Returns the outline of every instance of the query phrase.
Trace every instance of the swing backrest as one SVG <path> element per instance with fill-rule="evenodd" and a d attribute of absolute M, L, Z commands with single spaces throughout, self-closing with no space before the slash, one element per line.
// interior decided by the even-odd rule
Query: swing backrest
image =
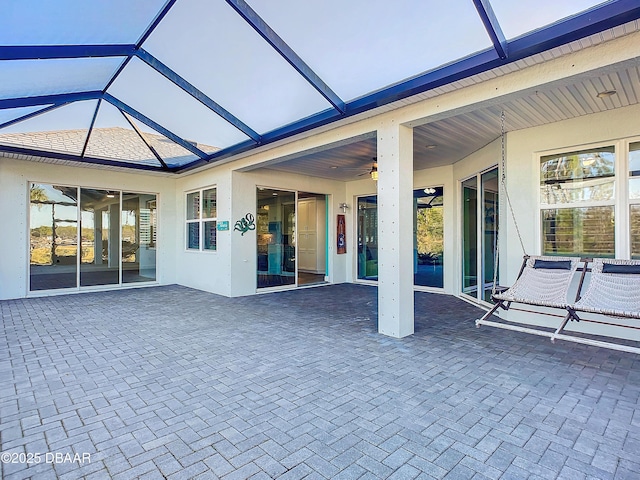
<path fill-rule="evenodd" d="M 640 260 L 600 259 L 593 259 L 590 282 L 582 298 L 571 307 L 575 310 L 625 317 L 640 318 Z"/>
<path fill-rule="evenodd" d="M 580 261 L 578 257 L 530 256 L 526 261 L 521 274 L 512 287 L 505 292 L 495 296 L 496 299 L 536 305 L 564 308 L 568 302 L 567 296 L 571 283 Z"/>

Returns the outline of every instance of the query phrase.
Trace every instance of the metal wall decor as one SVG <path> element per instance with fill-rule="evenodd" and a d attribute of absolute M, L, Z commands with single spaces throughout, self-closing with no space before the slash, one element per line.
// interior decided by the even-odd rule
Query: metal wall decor
<path fill-rule="evenodd" d="M 234 230 L 240 231 L 242 236 L 248 231 L 255 230 L 255 219 L 252 213 L 247 213 L 244 217 L 239 220 L 235 222 Z"/>
<path fill-rule="evenodd" d="M 339 214 L 337 217 L 337 254 L 346 254 L 346 228 L 345 215 Z"/>

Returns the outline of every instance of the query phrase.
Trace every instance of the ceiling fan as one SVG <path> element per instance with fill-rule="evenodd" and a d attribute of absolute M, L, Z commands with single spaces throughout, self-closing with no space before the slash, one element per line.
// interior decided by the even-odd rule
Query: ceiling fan
<path fill-rule="evenodd" d="M 370 176 L 372 180 L 377 181 L 378 179 L 378 172 L 377 157 L 373 157 L 372 161 L 373 161 L 371 168 L 368 172 L 365 172 L 358 175 L 358 177 L 366 175 Z"/>

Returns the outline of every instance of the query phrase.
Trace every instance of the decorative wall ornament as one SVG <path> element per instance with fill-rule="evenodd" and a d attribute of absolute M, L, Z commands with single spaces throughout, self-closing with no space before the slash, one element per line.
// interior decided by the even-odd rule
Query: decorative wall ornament
<path fill-rule="evenodd" d="M 242 236 L 247 232 L 251 230 L 255 230 L 256 226 L 255 225 L 255 219 L 252 213 L 247 213 L 244 218 L 239 219 L 241 220 L 236 221 L 234 226 L 234 230 L 240 231 Z"/>
<path fill-rule="evenodd" d="M 337 254 L 346 254 L 346 228 L 345 215 L 338 214 L 337 217 Z"/>

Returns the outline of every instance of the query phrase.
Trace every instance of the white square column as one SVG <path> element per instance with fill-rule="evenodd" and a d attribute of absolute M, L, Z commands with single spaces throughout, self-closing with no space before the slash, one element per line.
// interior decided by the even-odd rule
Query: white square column
<path fill-rule="evenodd" d="M 414 334 L 414 314 L 413 227 L 413 130 L 390 120 L 380 124 L 377 132 L 378 194 L 378 329 L 379 333 L 398 338 Z"/>

